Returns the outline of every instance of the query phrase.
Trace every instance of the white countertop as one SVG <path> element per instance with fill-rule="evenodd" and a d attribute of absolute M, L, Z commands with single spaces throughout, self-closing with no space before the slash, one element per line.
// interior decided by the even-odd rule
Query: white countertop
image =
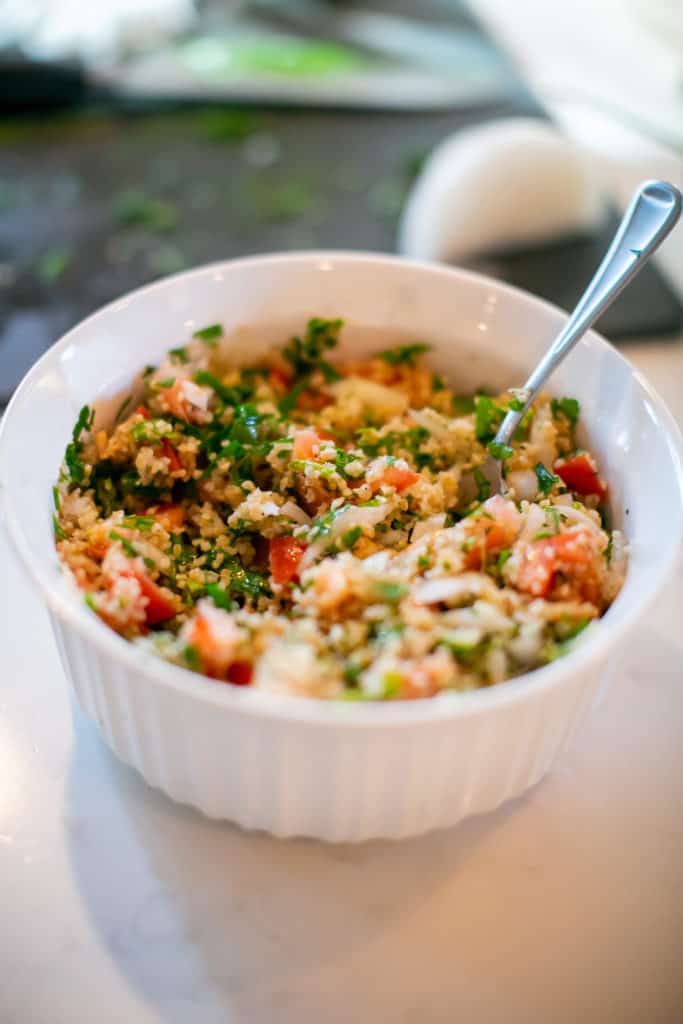
<path fill-rule="evenodd" d="M 522 800 L 450 831 L 407 842 L 332 847 L 308 841 L 279 841 L 206 820 L 156 794 L 108 753 L 93 727 L 72 704 L 44 611 L 0 533 L 0 648 L 3 654 L 0 699 L 0 1021 L 4 1024 L 117 1024 L 245 1022 L 252 1024 L 364 1022 L 544 1022 L 673 1022 L 683 1019 L 683 853 L 683 698 L 682 569 L 624 652 L 623 668 L 576 744 L 547 779 Z M 627 352 L 659 388 L 683 423 L 683 343 L 632 346 Z"/>

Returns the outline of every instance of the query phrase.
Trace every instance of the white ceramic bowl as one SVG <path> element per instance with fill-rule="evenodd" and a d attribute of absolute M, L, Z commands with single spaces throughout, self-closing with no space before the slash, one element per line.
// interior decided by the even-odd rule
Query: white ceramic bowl
<path fill-rule="evenodd" d="M 482 384 L 519 385 L 564 320 L 562 312 L 524 293 L 473 274 L 373 255 L 315 253 L 254 258 L 206 267 L 159 282 L 110 305 L 67 334 L 29 371 L 6 413 L 0 437 L 0 483 L 7 526 L 18 551 L 48 604 L 64 666 L 80 703 L 117 755 L 173 798 L 215 816 L 282 836 L 305 835 L 333 841 L 414 835 L 493 808 L 538 782 L 564 747 L 596 696 L 601 678 L 674 565 L 683 526 L 681 440 L 673 420 L 657 396 L 619 353 L 597 335 L 588 335 L 553 379 L 553 391 L 580 397 L 591 445 L 611 488 L 615 520 L 622 524 L 632 548 L 626 587 L 600 624 L 569 656 L 513 681 L 470 694 L 393 704 L 352 704 L 273 696 L 219 684 L 170 665 L 124 642 L 89 612 L 58 569 L 51 528 L 51 488 L 79 408 L 122 390 L 138 369 L 186 340 L 193 329 L 218 320 L 233 334 L 236 356 L 253 357 L 260 348 L 285 339 L 312 315 L 346 318 L 344 348 L 387 345 L 387 332 L 407 333 L 433 343 L 432 364 L 463 390 Z"/>

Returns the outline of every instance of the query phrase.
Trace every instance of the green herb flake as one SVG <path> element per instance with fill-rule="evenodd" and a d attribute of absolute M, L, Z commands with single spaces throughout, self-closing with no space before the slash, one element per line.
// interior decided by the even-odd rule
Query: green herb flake
<path fill-rule="evenodd" d="M 61 512 L 60 511 L 60 500 L 59 491 L 57 486 L 53 486 L 52 491 L 54 508 L 57 513 Z"/>
<path fill-rule="evenodd" d="M 309 375 L 315 370 L 321 370 L 328 380 L 337 379 L 339 375 L 335 369 L 323 359 L 324 351 L 337 347 L 339 334 L 344 322 L 340 319 L 329 320 L 318 318 L 310 318 L 303 338 L 296 336 L 292 338 L 282 351 L 283 356 L 292 366 L 297 376 Z"/>
<path fill-rule="evenodd" d="M 108 535 L 110 539 L 120 542 L 125 555 L 130 558 L 135 558 L 138 554 L 137 550 L 131 542 L 116 531 L 112 530 Z"/>
<path fill-rule="evenodd" d="M 478 440 L 484 443 L 494 439 L 496 431 L 502 420 L 505 411 L 487 395 L 480 394 L 475 397 L 475 433 Z"/>
<path fill-rule="evenodd" d="M 235 603 L 231 598 L 228 591 L 223 587 L 217 584 L 208 584 L 206 587 L 206 593 L 217 607 L 226 611 L 231 611 L 236 607 Z"/>
<path fill-rule="evenodd" d="M 344 680 L 348 685 L 355 686 L 362 670 L 361 666 L 356 662 L 350 660 L 344 665 L 343 676 Z"/>
<path fill-rule="evenodd" d="M 535 470 L 540 492 L 545 495 L 548 495 L 556 484 L 560 482 L 560 478 L 552 473 L 540 462 L 535 465 Z"/>
<path fill-rule="evenodd" d="M 128 515 L 122 520 L 122 524 L 125 528 L 132 529 L 136 529 L 142 532 L 149 532 L 155 524 L 156 520 L 153 516 L 135 515 Z"/>
<path fill-rule="evenodd" d="M 176 364 L 187 364 L 189 361 L 189 356 L 185 347 L 178 347 L 173 349 L 169 350 L 169 355 L 172 362 Z"/>
<path fill-rule="evenodd" d="M 402 599 L 408 592 L 408 587 L 404 584 L 391 581 L 380 581 L 375 581 L 375 590 L 381 600 L 391 603 L 396 603 Z"/>
<path fill-rule="evenodd" d="M 52 518 L 53 522 L 54 534 L 57 541 L 65 540 L 66 534 L 61 525 L 55 513 Z"/>
<path fill-rule="evenodd" d="M 489 442 L 487 446 L 489 452 L 496 460 L 504 461 L 512 457 L 513 453 L 513 449 L 509 445 L 494 441 Z"/>
<path fill-rule="evenodd" d="M 580 413 L 580 404 L 577 399 L 564 397 L 559 399 L 551 398 L 551 410 L 553 417 L 557 418 L 559 415 L 563 415 L 570 423 L 573 427 L 577 424 Z"/>
<path fill-rule="evenodd" d="M 155 382 L 154 386 L 159 389 L 168 389 L 172 387 L 175 383 L 176 379 L 175 377 L 171 377 L 164 380 Z"/>
<path fill-rule="evenodd" d="M 216 323 L 197 330 L 193 333 L 193 337 L 202 341 L 211 347 L 215 347 L 218 343 L 218 339 L 224 335 L 223 327 L 220 323 Z"/>
<path fill-rule="evenodd" d="M 452 402 L 452 410 L 456 416 L 463 416 L 471 414 L 475 411 L 475 398 L 471 395 L 458 395 L 453 397 Z"/>
<path fill-rule="evenodd" d="M 362 530 L 360 526 L 356 526 L 351 529 L 342 535 L 342 544 L 344 548 L 348 549 L 352 548 L 362 535 Z"/>
<path fill-rule="evenodd" d="M 403 678 L 400 673 L 393 671 L 385 673 L 382 680 L 383 684 L 383 692 L 380 699 L 389 700 L 396 696 L 401 690 L 403 683 Z"/>
<path fill-rule="evenodd" d="M 202 672 L 202 663 L 201 658 L 197 649 L 194 645 L 186 645 L 182 653 L 187 666 L 191 670 L 197 672 Z"/>
<path fill-rule="evenodd" d="M 430 555 L 423 554 L 418 556 L 417 563 L 418 568 L 425 570 L 429 569 L 432 565 L 432 561 Z"/>
<path fill-rule="evenodd" d="M 496 562 L 496 566 L 499 572 L 501 572 L 512 554 L 512 550 L 509 548 L 500 551 L 497 558 Z"/>
<path fill-rule="evenodd" d="M 81 409 L 72 433 L 72 440 L 66 448 L 64 461 L 70 477 L 74 484 L 80 485 L 86 480 L 86 468 L 81 458 L 83 444 L 80 436 L 91 429 L 94 418 L 94 412 L 86 405 Z"/>
<path fill-rule="evenodd" d="M 391 366 L 406 365 L 414 365 L 416 358 L 430 350 L 430 345 L 421 343 L 398 346 L 378 353 L 378 357 Z"/>

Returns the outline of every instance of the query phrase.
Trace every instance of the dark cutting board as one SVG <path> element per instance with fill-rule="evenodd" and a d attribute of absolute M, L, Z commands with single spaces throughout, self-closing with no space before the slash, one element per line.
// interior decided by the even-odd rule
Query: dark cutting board
<path fill-rule="evenodd" d="M 509 74 L 509 93 L 498 100 L 430 114 L 299 110 L 241 111 L 189 109 L 161 112 L 88 108 L 62 115 L 0 119 L 0 403 L 7 401 L 21 376 L 44 349 L 81 318 L 117 296 L 163 274 L 208 261 L 257 252 L 318 247 L 394 251 L 397 220 L 406 191 L 425 154 L 445 136 L 465 126 L 500 116 L 544 115 L 519 81 Z M 574 241 L 488 260 L 487 270 L 570 308 L 600 259 L 606 243 L 605 237 Z M 681 307 L 655 270 L 648 267 L 603 320 L 600 328 L 615 341 L 636 334 L 649 336 L 681 328 Z M 451 4 L 420 4 L 420 17 L 451 15 L 453 24 L 472 30 L 473 21 Z M 489 43 L 491 60 L 505 62 Z"/>

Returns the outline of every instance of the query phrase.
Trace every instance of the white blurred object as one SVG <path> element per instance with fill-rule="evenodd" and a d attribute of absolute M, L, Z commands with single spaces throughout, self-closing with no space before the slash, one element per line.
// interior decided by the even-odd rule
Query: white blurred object
<path fill-rule="evenodd" d="M 648 136 L 632 124 L 624 123 L 586 103 L 572 102 L 552 104 L 552 112 L 558 124 L 583 152 L 592 166 L 595 177 L 609 194 L 620 211 L 625 208 L 635 187 L 642 181 L 649 178 L 662 178 L 683 189 L 683 152 L 675 150 Z M 683 229 L 679 226 L 663 244 L 656 258 L 658 266 L 679 294 L 683 297 Z"/>
<path fill-rule="evenodd" d="M 556 237 L 586 232 L 597 227 L 605 212 L 595 175 L 579 150 L 548 123 L 528 118 L 508 118 L 467 129 L 444 141 L 430 156 L 406 204 L 399 231 L 399 249 L 406 257 L 429 260 L 460 260 L 470 255 L 501 248 L 530 245 Z"/>
<path fill-rule="evenodd" d="M 683 85 L 683 3 L 679 0 L 630 0 L 630 5 L 633 10 L 635 17 L 670 53 L 679 72 L 679 84 Z"/>
<path fill-rule="evenodd" d="M 75 57 L 88 64 L 114 61 L 128 51 L 139 51 L 159 44 L 188 29 L 196 17 L 194 0 L 98 0 L 88 3 L 83 0 L 0 0 L 0 31 L 3 41 L 18 42 L 32 56 L 45 59 Z"/>
<path fill-rule="evenodd" d="M 545 105 L 554 100 L 582 100 L 626 122 L 639 123 L 647 128 L 647 133 L 674 146 L 683 146 L 683 45 L 683 0 L 575 0 L 570 4 L 531 0 L 470 0 L 472 7 L 499 44 L 508 51 L 528 85 Z"/>

